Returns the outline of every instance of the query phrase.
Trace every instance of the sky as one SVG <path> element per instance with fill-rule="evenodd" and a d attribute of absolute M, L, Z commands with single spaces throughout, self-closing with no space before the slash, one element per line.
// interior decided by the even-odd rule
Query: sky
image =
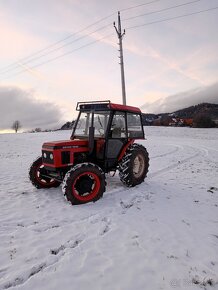
<path fill-rule="evenodd" d="M 61 0 L 34 1 L 24 0 L 9 0 L 0 2 L 0 132 L 8 132 L 14 120 L 20 120 L 24 131 L 38 127 L 45 129 L 57 128 L 65 122 L 74 119 L 77 114 L 75 110 L 77 101 L 110 100 L 116 103 L 122 103 L 122 97 L 118 45 L 118 41 L 113 22 L 117 22 L 117 12 L 121 11 L 122 26 L 126 31 L 123 41 L 127 104 L 141 108 L 144 113 L 152 113 L 171 112 L 185 107 L 203 102 L 209 102 L 218 103 L 218 9 L 169 20 L 168 19 L 212 8 L 218 7 L 218 0 L 133 0 L 90 0 Z"/>

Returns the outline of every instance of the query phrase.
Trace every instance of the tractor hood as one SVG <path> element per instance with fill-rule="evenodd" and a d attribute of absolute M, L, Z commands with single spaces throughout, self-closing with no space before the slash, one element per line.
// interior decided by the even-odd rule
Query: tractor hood
<path fill-rule="evenodd" d="M 77 148 L 88 147 L 88 140 L 80 140 L 74 139 L 76 140 L 69 140 L 53 141 L 47 142 L 43 144 L 42 148 L 45 149 L 70 149 Z"/>

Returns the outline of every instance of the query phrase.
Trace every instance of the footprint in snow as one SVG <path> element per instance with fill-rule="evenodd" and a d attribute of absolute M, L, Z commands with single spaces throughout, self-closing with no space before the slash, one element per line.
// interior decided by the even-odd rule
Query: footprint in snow
<path fill-rule="evenodd" d="M 68 241 L 66 245 L 62 245 L 57 248 L 52 249 L 50 250 L 50 254 L 54 255 L 58 255 L 60 252 L 63 256 L 65 254 L 64 251 L 64 250 L 68 248 L 69 249 L 73 249 L 77 247 L 82 241 L 81 239 L 76 239 L 76 240 L 72 242 L 71 240 Z"/>
<path fill-rule="evenodd" d="M 128 203 L 124 203 L 121 199 L 120 204 L 123 209 L 127 209 L 131 208 L 134 204 L 134 203 L 135 202 L 131 201 Z"/>
<path fill-rule="evenodd" d="M 106 218 L 103 218 L 102 220 L 104 223 L 104 225 L 99 234 L 102 236 L 106 234 L 106 233 L 110 231 L 110 227 L 111 223 L 110 219 Z"/>
<path fill-rule="evenodd" d="M 66 246 L 62 245 L 61 246 L 55 249 L 51 249 L 50 252 L 52 255 L 57 255 L 57 254 L 65 249 L 65 247 Z"/>
<path fill-rule="evenodd" d="M 174 260 L 180 259 L 176 256 L 172 255 L 166 257 L 170 259 L 176 259 Z"/>
<path fill-rule="evenodd" d="M 218 191 L 218 188 L 214 187 L 210 187 L 209 191 L 208 189 L 207 192 L 214 193 L 214 191 Z"/>
<path fill-rule="evenodd" d="M 190 223 L 186 222 L 188 221 L 182 220 L 182 222 L 189 226 L 190 226 Z"/>

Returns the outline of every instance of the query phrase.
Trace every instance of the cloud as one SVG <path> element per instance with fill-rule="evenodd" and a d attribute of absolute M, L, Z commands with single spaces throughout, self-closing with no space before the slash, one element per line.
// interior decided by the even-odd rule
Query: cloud
<path fill-rule="evenodd" d="M 0 130 L 11 129 L 12 123 L 16 120 L 20 120 L 23 129 L 30 129 L 38 127 L 45 129 L 57 128 L 60 124 L 61 116 L 61 111 L 57 106 L 52 103 L 35 100 L 33 91 L 26 91 L 16 87 L 2 86 L 4 87 L 0 87 Z"/>
<path fill-rule="evenodd" d="M 179 93 L 162 99 L 160 99 L 152 103 L 148 103 L 144 104 L 141 108 L 143 112 L 150 113 L 162 113 L 173 112 L 180 109 L 201 103 L 207 102 L 208 103 L 214 103 L 218 104 L 218 82 L 215 83 L 209 86 L 196 89 L 184 92 Z"/>
<path fill-rule="evenodd" d="M 206 85 L 208 84 L 206 80 L 200 77 L 196 72 L 192 72 L 189 66 L 190 62 L 190 59 L 187 60 L 183 58 L 182 60 L 175 59 L 171 58 L 167 54 L 163 55 L 156 49 L 153 48 L 148 45 L 142 49 L 141 49 L 136 45 L 138 44 L 130 43 L 132 44 L 128 44 L 125 48 L 129 51 L 139 56 L 144 57 L 148 57 L 157 61 L 169 70 L 171 70 L 186 78 L 196 82 L 201 85 Z M 162 72 L 166 74 L 166 69 Z M 208 64 L 209 60 L 207 57 L 207 62 Z M 188 58 L 191 58 L 189 54 Z M 198 61 L 198 66 L 199 64 L 199 59 Z"/>

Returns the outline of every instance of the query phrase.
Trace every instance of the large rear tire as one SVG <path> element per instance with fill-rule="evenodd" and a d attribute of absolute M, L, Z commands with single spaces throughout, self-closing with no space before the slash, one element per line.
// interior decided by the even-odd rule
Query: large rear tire
<path fill-rule="evenodd" d="M 44 166 L 42 161 L 42 157 L 38 157 L 32 164 L 29 170 L 29 178 L 32 183 L 35 187 L 39 189 L 44 188 L 48 188 L 57 187 L 62 183 L 54 179 L 46 177 L 42 177 L 40 174 L 40 168 L 43 168 Z"/>
<path fill-rule="evenodd" d="M 119 164 L 119 173 L 120 179 L 123 183 L 124 184 L 129 187 L 133 187 L 143 182 L 146 176 L 147 176 L 149 164 L 149 158 L 148 153 L 145 147 L 139 144 L 132 144 L 127 150 L 124 156 Z"/>
<path fill-rule="evenodd" d="M 70 201 L 72 205 L 82 204 L 90 202 L 94 202 L 98 200 L 102 197 L 105 190 L 106 183 L 105 179 L 105 175 L 100 167 L 92 163 L 82 163 L 75 166 L 66 173 L 62 186 L 62 190 L 68 201 Z"/>

